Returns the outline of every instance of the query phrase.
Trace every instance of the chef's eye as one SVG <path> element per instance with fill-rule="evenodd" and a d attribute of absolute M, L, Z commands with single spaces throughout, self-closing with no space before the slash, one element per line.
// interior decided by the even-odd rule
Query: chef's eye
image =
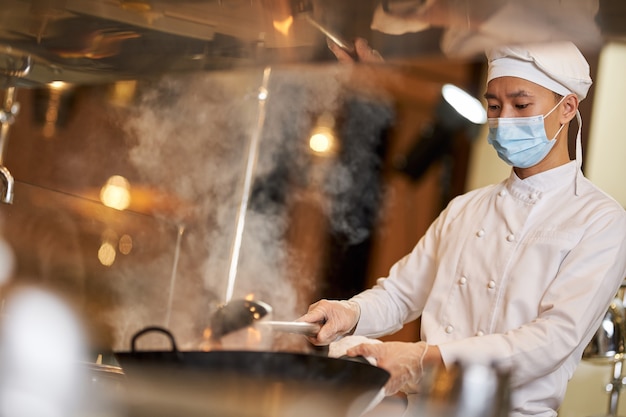
<path fill-rule="evenodd" d="M 499 105 L 493 104 L 488 104 L 487 107 L 488 110 L 491 111 L 497 111 L 500 107 Z"/>
<path fill-rule="evenodd" d="M 516 104 L 515 106 L 516 108 L 521 110 L 525 109 L 530 105 L 528 104 Z"/>

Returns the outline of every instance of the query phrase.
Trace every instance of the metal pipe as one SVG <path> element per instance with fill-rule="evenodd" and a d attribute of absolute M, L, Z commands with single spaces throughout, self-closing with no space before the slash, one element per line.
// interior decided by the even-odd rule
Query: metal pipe
<path fill-rule="evenodd" d="M 237 216 L 234 241 L 232 245 L 225 302 L 229 302 L 233 295 L 235 282 L 237 275 L 238 265 L 249 199 L 251 193 L 253 177 L 256 167 L 258 156 L 258 149 L 265 122 L 266 112 L 266 102 L 268 95 L 268 88 L 271 71 L 270 66 L 264 69 L 262 84 L 258 92 L 258 110 L 257 125 L 250 140 L 249 146 L 242 194 Z"/>
<path fill-rule="evenodd" d="M 171 318 L 177 275 L 182 239 L 185 229 L 184 225 L 179 225 L 177 235 L 176 246 L 175 248 L 174 259 L 170 276 L 170 284 L 168 300 L 167 305 L 166 316 L 164 324 L 164 328 L 169 328 Z"/>
<path fill-rule="evenodd" d="M 608 416 L 615 417 L 617 416 L 618 405 L 621 391 L 623 387 L 622 374 L 622 370 L 623 366 L 622 359 L 614 361 L 612 370 L 613 372 L 613 379 L 607 387 L 608 390 L 610 386 L 610 395 L 608 409 Z"/>

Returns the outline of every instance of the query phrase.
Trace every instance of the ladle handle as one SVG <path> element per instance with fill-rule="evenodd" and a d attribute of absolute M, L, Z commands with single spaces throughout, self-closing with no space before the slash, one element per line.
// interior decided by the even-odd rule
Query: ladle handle
<path fill-rule="evenodd" d="M 261 320 L 256 324 L 262 325 L 269 326 L 272 330 L 304 335 L 307 336 L 316 336 L 322 326 L 318 323 L 313 323 L 294 321 L 277 321 Z"/>
<path fill-rule="evenodd" d="M 356 356 L 343 355 L 338 358 L 344 360 L 349 360 L 355 362 L 365 363 L 366 364 L 371 365 L 370 361 L 365 357 L 361 355 L 357 356 Z"/>

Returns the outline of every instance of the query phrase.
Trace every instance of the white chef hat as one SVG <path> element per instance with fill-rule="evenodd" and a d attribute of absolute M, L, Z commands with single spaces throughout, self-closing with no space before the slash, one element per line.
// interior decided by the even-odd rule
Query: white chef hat
<path fill-rule="evenodd" d="M 518 77 L 533 82 L 561 95 L 576 94 L 580 102 L 585 98 L 592 83 L 589 73 L 589 66 L 583 55 L 572 42 L 560 41 L 561 42 L 540 43 L 500 46 L 487 51 L 488 67 L 487 82 L 495 78 L 506 76 Z"/>

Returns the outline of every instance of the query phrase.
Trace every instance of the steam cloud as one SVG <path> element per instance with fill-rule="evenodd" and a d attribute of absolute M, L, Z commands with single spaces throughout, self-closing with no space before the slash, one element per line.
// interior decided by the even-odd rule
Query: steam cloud
<path fill-rule="evenodd" d="M 359 243 L 368 237 L 381 194 L 376 184 L 380 156 L 377 152 L 383 130 L 390 124 L 391 114 L 387 106 L 365 100 L 348 100 L 343 84 L 350 73 L 340 66 L 300 69 L 272 69 L 265 119 L 261 131 L 254 184 L 248 209 L 233 299 L 250 294 L 274 306 L 274 318 L 290 320 L 302 314 L 312 300 L 307 298 L 316 285 L 312 277 L 300 274 L 303 268 L 295 262 L 285 238 L 289 225 L 289 206 L 302 197 L 302 188 L 318 186 L 318 207 L 327 217 L 330 233 L 338 233 L 347 243 Z M 242 200 L 242 184 L 249 143 L 258 127 L 259 101 L 257 95 L 262 77 L 261 69 L 168 77 L 144 88 L 139 103 L 123 123 L 134 143 L 130 157 L 145 182 L 161 190 L 178 209 L 162 214 L 175 228 L 184 227 L 180 263 L 176 273 L 174 303 L 176 310 L 191 306 L 193 297 L 199 298 L 200 310 L 224 301 L 237 213 Z M 344 114 L 340 130 L 343 138 L 341 155 L 332 161 L 313 168 L 307 140 L 316 116 L 324 112 Z M 185 326 L 195 335 L 206 322 L 191 308 L 171 323 L 173 327 Z M 202 291 L 189 290 L 191 277 L 201 277 Z M 324 180 L 318 184 L 310 183 L 314 169 L 321 170 Z M 162 265 L 172 265 L 170 254 Z"/>

